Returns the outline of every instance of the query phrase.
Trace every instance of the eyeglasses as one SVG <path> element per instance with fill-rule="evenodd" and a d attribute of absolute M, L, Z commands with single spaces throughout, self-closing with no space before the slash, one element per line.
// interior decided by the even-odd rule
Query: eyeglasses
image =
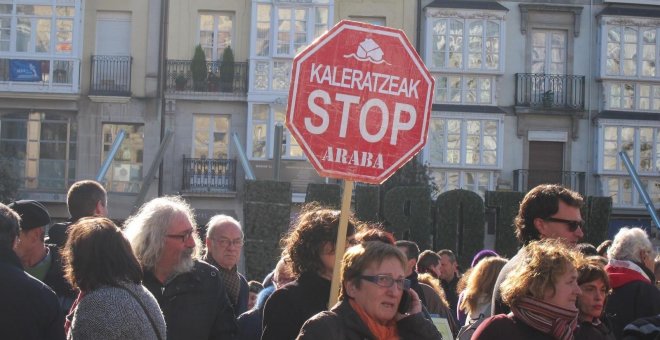
<path fill-rule="evenodd" d="M 228 247 L 232 245 L 239 247 L 243 245 L 245 241 L 241 238 L 232 240 L 224 238 L 216 239 L 211 239 L 216 242 L 221 246 L 224 247 Z"/>
<path fill-rule="evenodd" d="M 405 290 L 409 289 L 411 284 L 410 280 L 406 279 L 395 279 L 391 276 L 383 274 L 379 275 L 372 275 L 374 276 L 366 275 L 361 275 L 360 278 L 371 282 L 381 287 L 388 288 L 392 287 L 395 282 L 399 289 Z"/>
<path fill-rule="evenodd" d="M 566 224 L 569 227 L 569 231 L 573 232 L 579 228 L 584 229 L 585 221 L 581 220 L 577 221 L 571 220 L 561 219 L 559 218 L 549 217 L 544 219 L 546 221 L 562 223 Z"/>
<path fill-rule="evenodd" d="M 193 234 L 193 230 L 192 229 L 183 234 L 172 234 L 166 235 L 166 237 L 179 239 L 184 243 L 188 241 L 192 235 Z"/>

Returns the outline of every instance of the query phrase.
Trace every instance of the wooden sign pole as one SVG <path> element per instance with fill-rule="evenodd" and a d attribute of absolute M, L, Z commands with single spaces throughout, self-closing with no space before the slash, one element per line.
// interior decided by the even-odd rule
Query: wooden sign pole
<path fill-rule="evenodd" d="M 346 247 L 346 237 L 348 220 L 351 213 L 350 208 L 354 181 L 346 180 L 344 182 L 342 198 L 340 218 L 335 250 L 335 261 L 328 305 L 328 309 L 332 308 L 336 303 L 338 299 L 340 286 L 341 285 L 340 278 L 341 263 Z"/>

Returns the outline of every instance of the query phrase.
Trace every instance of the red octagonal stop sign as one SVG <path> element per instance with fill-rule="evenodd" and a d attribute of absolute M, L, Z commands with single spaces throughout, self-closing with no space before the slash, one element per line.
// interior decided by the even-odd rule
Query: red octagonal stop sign
<path fill-rule="evenodd" d="M 376 184 L 384 181 L 422 149 L 426 142 L 434 87 L 434 81 L 421 59 L 401 30 L 349 21 L 342 21 L 295 57 L 287 108 L 286 125 L 320 175 Z"/>

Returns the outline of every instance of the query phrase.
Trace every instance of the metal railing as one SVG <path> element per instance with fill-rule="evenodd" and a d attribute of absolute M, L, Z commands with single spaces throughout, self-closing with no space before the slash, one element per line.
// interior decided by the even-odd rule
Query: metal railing
<path fill-rule="evenodd" d="M 526 106 L 538 108 L 572 110 L 583 110 L 585 99 L 585 76 L 550 74 L 516 73 L 516 93 L 515 98 L 516 106 Z"/>
<path fill-rule="evenodd" d="M 236 188 L 236 161 L 232 159 L 212 159 L 186 158 L 184 155 L 183 162 L 183 172 L 182 191 L 187 192 L 235 192 Z"/>
<path fill-rule="evenodd" d="M 131 80 L 132 56 L 119 56 L 91 55 L 91 74 L 89 95 L 117 96 L 131 96 Z"/>
<path fill-rule="evenodd" d="M 236 62 L 223 65 L 223 62 L 213 61 L 206 61 L 207 74 L 203 78 L 195 79 L 192 74 L 191 67 L 191 60 L 167 60 L 166 91 L 170 93 L 183 94 L 208 95 L 220 95 L 224 94 L 237 95 L 243 95 L 247 94 L 248 75 L 248 62 Z M 223 74 L 222 70 L 228 70 L 229 74 Z"/>
<path fill-rule="evenodd" d="M 513 171 L 513 187 L 514 191 L 525 192 L 540 184 L 560 184 L 574 191 L 584 194 L 585 192 L 585 172 L 565 171 L 534 170 L 526 169 L 518 169 Z"/>

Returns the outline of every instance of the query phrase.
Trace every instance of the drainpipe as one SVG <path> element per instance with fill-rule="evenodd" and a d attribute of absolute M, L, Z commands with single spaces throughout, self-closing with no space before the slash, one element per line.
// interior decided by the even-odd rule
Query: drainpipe
<path fill-rule="evenodd" d="M 161 4 L 160 23 L 159 59 L 159 70 L 157 78 L 158 86 L 158 91 L 157 91 L 160 101 L 160 133 L 159 140 L 162 144 L 165 137 L 166 109 L 166 101 L 165 94 L 167 67 L 167 40 L 168 32 L 169 10 L 169 0 L 162 0 Z M 159 197 L 163 195 L 164 162 L 161 162 L 159 166 L 158 173 L 159 180 L 157 193 Z"/>
<path fill-rule="evenodd" d="M 421 55 L 421 28 L 422 6 L 422 0 L 417 0 L 417 10 L 416 31 L 416 38 L 415 47 L 419 55 L 420 53 Z"/>

